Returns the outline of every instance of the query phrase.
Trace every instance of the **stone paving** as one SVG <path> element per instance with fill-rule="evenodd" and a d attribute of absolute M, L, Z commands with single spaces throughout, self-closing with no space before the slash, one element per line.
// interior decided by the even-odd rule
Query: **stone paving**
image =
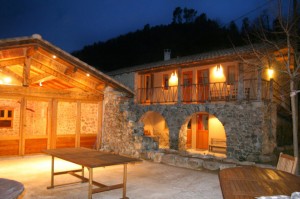
<path fill-rule="evenodd" d="M 218 178 L 218 171 L 211 171 L 203 170 L 199 171 L 175 167 L 167 165 L 154 163 L 147 161 L 143 161 L 143 163 L 128 166 L 128 172 L 127 195 L 130 199 L 215 199 L 221 199 L 222 195 Z M 52 199 L 56 198 L 71 199 L 78 199 L 87 198 L 87 191 L 88 187 L 86 183 L 82 183 L 49 189 L 45 189 L 50 183 L 50 174 L 51 160 L 50 156 L 39 155 L 33 156 L 5 158 L 0 158 L 0 174 L 1 178 L 7 178 L 19 181 L 25 185 L 25 191 L 22 198 L 27 199 Z M 113 184 L 122 182 L 122 178 L 123 166 L 112 166 L 104 168 L 98 168 L 94 170 L 94 179 L 105 184 Z M 94 194 L 92 198 L 111 199 L 121 198 L 122 193 L 122 189 Z M 79 166 L 60 160 L 56 162 L 56 170 L 77 168 Z M 55 183 L 61 183 L 79 180 L 69 175 L 64 175 L 55 177 Z M 86 176 L 88 175 L 88 171 L 86 171 Z"/>

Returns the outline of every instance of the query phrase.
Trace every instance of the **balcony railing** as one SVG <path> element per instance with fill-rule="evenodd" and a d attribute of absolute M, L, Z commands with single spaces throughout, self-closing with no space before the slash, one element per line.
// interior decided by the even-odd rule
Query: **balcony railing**
<path fill-rule="evenodd" d="M 270 87 L 270 82 L 262 79 L 259 85 L 257 79 L 245 79 L 242 87 L 238 88 L 238 82 L 226 83 L 228 82 L 219 82 L 215 83 L 203 84 L 181 85 L 180 91 L 182 92 L 178 93 L 178 86 L 161 87 L 145 88 L 141 88 L 137 89 L 137 102 L 141 104 L 150 103 L 174 103 L 180 101 L 184 103 L 202 103 L 214 101 L 234 101 L 238 99 L 253 100 L 261 100 L 270 99 L 270 94 L 272 93 Z M 244 93 L 239 93 L 239 91 L 242 92 Z"/>

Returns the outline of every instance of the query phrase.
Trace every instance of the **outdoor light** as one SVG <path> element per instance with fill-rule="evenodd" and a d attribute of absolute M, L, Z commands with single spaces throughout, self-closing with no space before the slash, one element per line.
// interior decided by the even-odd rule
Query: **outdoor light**
<path fill-rule="evenodd" d="M 223 69 L 221 65 L 220 64 L 216 66 L 215 69 L 214 73 L 216 77 L 222 77 L 223 75 Z"/>
<path fill-rule="evenodd" d="M 177 86 L 178 84 L 178 77 L 176 73 L 176 70 L 175 72 L 171 74 L 171 76 L 169 80 L 169 85 L 172 86 Z"/>
<path fill-rule="evenodd" d="M 88 77 L 91 75 L 88 73 L 85 75 Z"/>
<path fill-rule="evenodd" d="M 43 86 L 41 81 L 40 83 L 39 81 L 39 86 L 42 87 Z"/>
<path fill-rule="evenodd" d="M 6 77 L 5 79 L 4 77 L 4 81 L 7 85 L 8 84 L 11 82 L 11 78 L 10 77 Z"/>
<path fill-rule="evenodd" d="M 56 55 L 51 56 L 54 58 L 52 59 L 56 59 L 57 58 Z"/>
<path fill-rule="evenodd" d="M 268 73 L 269 79 L 272 79 L 273 77 L 274 71 L 271 67 L 269 68 L 268 69 Z"/>

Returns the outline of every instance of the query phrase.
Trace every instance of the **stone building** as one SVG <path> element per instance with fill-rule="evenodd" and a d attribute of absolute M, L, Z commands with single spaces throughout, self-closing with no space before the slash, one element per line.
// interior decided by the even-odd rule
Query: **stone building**
<path fill-rule="evenodd" d="M 109 75 L 134 91 L 135 95 L 133 99 L 128 99 L 118 104 L 122 114 L 118 112 L 116 106 L 110 105 L 116 109 L 111 111 L 117 116 L 106 119 L 121 118 L 117 125 L 103 131 L 103 147 L 107 150 L 111 150 L 129 154 L 137 153 L 149 150 L 166 149 L 191 152 L 196 151 L 218 152 L 225 153 L 227 157 L 243 161 L 262 161 L 267 157 L 272 154 L 276 145 L 276 130 L 279 126 L 289 124 L 281 116 L 289 106 L 283 96 L 288 96 L 277 81 L 280 75 L 273 72 L 265 66 L 258 67 L 251 45 L 237 48 L 221 50 L 178 58 L 170 59 L 170 51 L 166 51 L 165 60 L 157 62 L 122 69 L 110 72 Z M 133 141 L 123 143 L 124 137 L 129 138 Z M 118 101 L 116 94 L 114 104 Z"/>
<path fill-rule="evenodd" d="M 25 37 L 0 40 L 0 156 L 7 155 L 23 155 L 36 153 L 40 153 L 45 149 L 68 147 L 79 147 L 100 148 L 102 129 L 106 128 L 103 123 L 104 115 L 109 114 L 109 110 L 104 109 L 104 104 L 111 104 L 114 98 L 110 98 L 110 93 L 118 92 L 118 99 L 122 96 L 125 98 L 134 96 L 132 91 L 125 86 L 119 83 L 110 77 L 74 57 L 48 42 L 42 39 L 40 35 L 35 34 L 30 37 Z"/>

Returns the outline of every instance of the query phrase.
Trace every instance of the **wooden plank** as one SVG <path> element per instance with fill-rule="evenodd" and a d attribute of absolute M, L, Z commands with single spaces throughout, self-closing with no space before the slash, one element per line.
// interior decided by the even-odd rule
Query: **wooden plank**
<path fill-rule="evenodd" d="M 47 145 L 48 139 L 46 138 L 41 138 L 37 139 L 25 139 L 25 154 L 28 154 L 41 153 L 42 151 L 47 149 Z"/>
<path fill-rule="evenodd" d="M 50 89 L 39 87 L 34 88 L 32 87 L 26 87 L 16 86 L 10 85 L 9 87 L 4 85 L 0 85 L 0 89 L 1 97 L 10 96 L 8 97 L 19 96 L 37 97 L 46 98 L 66 99 L 81 100 L 98 101 L 103 100 L 104 96 L 101 94 L 90 93 L 84 92 L 79 92 L 67 90 Z"/>
<path fill-rule="evenodd" d="M 71 135 L 73 136 L 63 137 L 57 136 L 56 139 L 56 148 L 68 148 L 75 147 L 75 135 Z"/>
<path fill-rule="evenodd" d="M 0 140 L 0 156 L 4 156 L 17 155 L 19 154 L 19 140 Z"/>
<path fill-rule="evenodd" d="M 90 149 L 95 148 L 97 139 L 97 136 L 95 135 L 81 135 L 80 140 L 80 147 L 90 148 L 92 148 Z"/>

